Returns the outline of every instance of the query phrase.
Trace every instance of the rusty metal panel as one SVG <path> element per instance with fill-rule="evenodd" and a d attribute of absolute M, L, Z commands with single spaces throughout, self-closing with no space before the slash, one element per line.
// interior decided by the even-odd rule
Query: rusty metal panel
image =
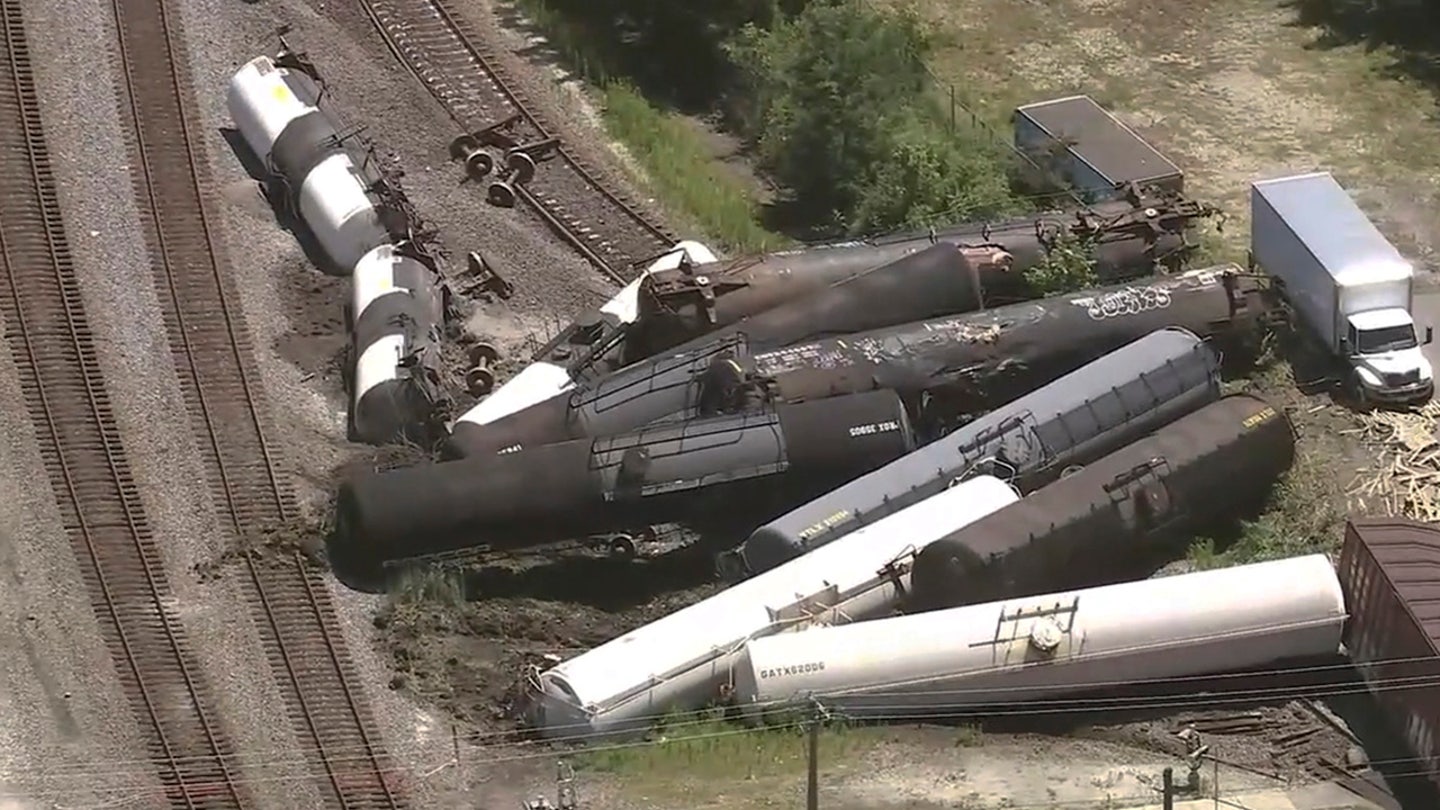
<path fill-rule="evenodd" d="M 1422 774 L 1440 791 L 1440 526 L 1394 518 L 1369 518 L 1349 521 L 1338 570 L 1350 616 L 1344 638 L 1353 662 L 1392 725 L 1403 735 L 1417 759 L 1411 772 Z"/>

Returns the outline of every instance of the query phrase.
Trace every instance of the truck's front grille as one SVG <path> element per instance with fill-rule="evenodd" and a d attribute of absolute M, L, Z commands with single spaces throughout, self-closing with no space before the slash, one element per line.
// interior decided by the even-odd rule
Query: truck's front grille
<path fill-rule="evenodd" d="M 1396 374 L 1385 374 L 1384 378 L 1387 385 L 1396 386 L 1413 384 L 1419 382 L 1419 369 Z"/>

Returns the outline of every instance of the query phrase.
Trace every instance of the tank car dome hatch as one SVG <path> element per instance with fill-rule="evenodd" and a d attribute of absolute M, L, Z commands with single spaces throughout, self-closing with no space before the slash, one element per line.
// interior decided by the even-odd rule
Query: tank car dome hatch
<path fill-rule="evenodd" d="M 1029 643 L 1032 648 L 1043 654 L 1053 654 L 1058 648 L 1065 635 L 1065 631 L 1053 617 L 1042 617 L 1033 624 L 1029 636 Z"/>

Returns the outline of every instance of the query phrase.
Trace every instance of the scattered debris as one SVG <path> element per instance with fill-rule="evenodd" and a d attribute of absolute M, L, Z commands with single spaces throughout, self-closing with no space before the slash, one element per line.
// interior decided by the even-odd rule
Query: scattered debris
<path fill-rule="evenodd" d="M 1359 434 L 1366 443 L 1384 448 L 1377 463 L 1360 469 L 1347 489 L 1348 505 L 1352 512 L 1401 516 L 1428 522 L 1440 521 L 1440 441 L 1435 434 L 1440 424 L 1440 402 L 1433 401 L 1417 410 L 1404 412 L 1380 410 L 1359 415 L 1360 427 L 1346 433 Z"/>
<path fill-rule="evenodd" d="M 202 582 L 211 582 L 219 579 L 227 569 L 246 560 L 266 564 L 287 564 L 293 562 L 297 552 L 310 564 L 323 569 L 327 567 L 324 551 L 324 540 L 328 527 L 319 521 L 308 519 L 298 519 L 286 523 L 259 527 L 247 532 L 215 558 L 195 565 L 194 569 Z"/>

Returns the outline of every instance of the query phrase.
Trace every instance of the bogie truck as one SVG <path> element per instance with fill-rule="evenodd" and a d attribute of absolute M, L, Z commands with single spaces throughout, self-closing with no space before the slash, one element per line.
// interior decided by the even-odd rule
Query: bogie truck
<path fill-rule="evenodd" d="M 1422 345 L 1412 315 L 1414 269 L 1330 174 L 1322 172 L 1254 182 L 1251 186 L 1251 267 L 1270 275 L 1298 323 L 1346 366 L 1346 387 L 1362 403 L 1419 404 L 1430 400 L 1434 387 L 1432 367 L 1419 348 L 1433 340 L 1433 329 L 1427 326 Z"/>

